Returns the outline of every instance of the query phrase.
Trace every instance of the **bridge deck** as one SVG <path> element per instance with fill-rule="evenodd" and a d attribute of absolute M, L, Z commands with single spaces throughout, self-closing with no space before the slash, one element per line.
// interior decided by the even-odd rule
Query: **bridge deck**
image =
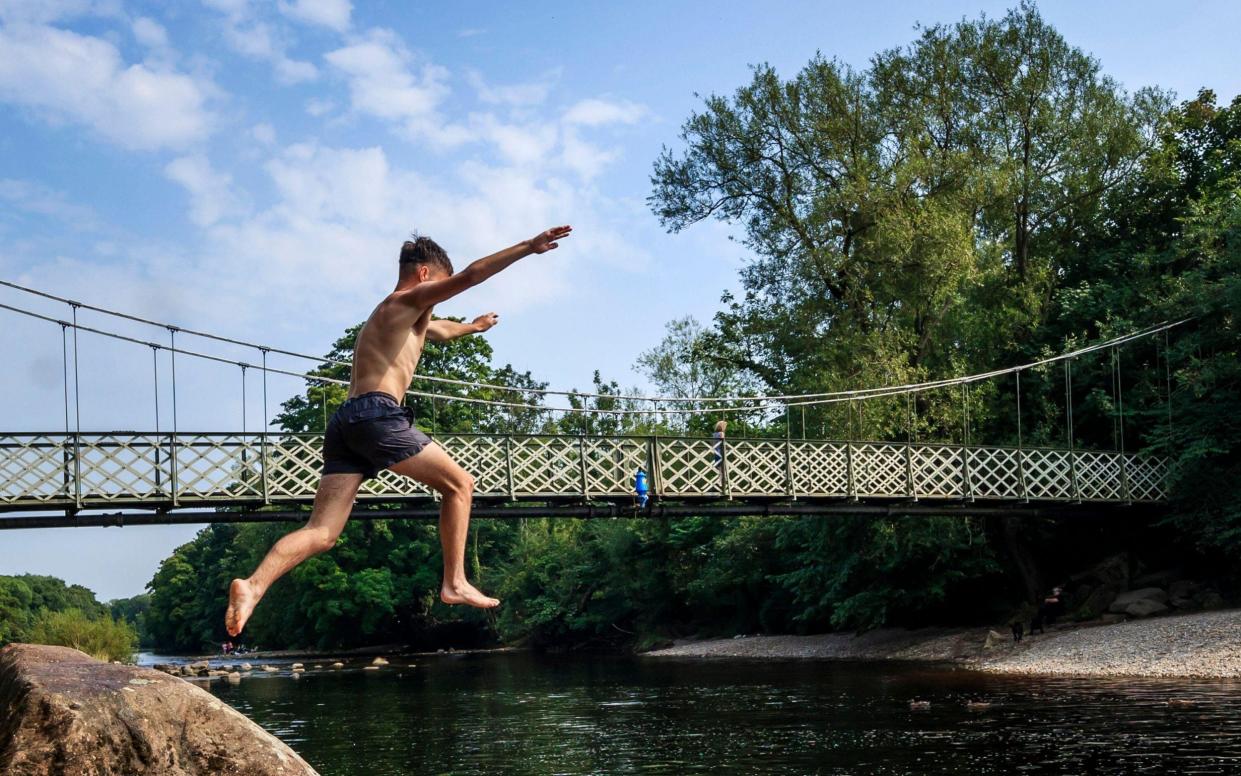
<path fill-rule="evenodd" d="M 476 478 L 478 497 L 518 501 L 631 499 L 634 474 L 641 466 L 649 475 L 652 494 L 668 500 L 770 499 L 838 499 L 1130 503 L 1163 501 L 1166 462 L 1161 458 L 1109 451 L 785 439 L 713 439 L 673 437 L 450 434 L 437 436 L 437 441 Z M 20 433 L 0 435 L 0 511 L 125 508 L 163 509 L 231 504 L 252 505 L 304 503 L 312 498 L 319 476 L 322 436 L 283 434 L 109 432 L 73 434 Z M 433 497 L 425 487 L 387 472 L 364 484 L 359 501 L 417 501 Z"/>

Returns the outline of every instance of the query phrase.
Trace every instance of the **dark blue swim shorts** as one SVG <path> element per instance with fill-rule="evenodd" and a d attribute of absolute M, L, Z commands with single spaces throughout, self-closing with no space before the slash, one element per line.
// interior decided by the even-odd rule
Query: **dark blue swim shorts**
<path fill-rule="evenodd" d="M 428 436 L 413 426 L 413 413 L 411 408 L 398 404 L 395 398 L 383 392 L 370 392 L 349 399 L 339 407 L 328 423 L 323 450 L 323 474 L 348 473 L 363 474 L 366 479 L 375 477 L 380 471 L 418 453 L 433 441 Z"/>

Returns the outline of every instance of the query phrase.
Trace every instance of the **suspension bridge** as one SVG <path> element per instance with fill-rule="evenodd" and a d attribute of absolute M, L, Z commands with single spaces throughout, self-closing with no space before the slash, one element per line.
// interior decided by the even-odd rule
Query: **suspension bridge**
<path fill-rule="evenodd" d="M 1001 446 L 974 443 L 968 434 L 954 442 L 806 438 L 793 438 L 791 421 L 783 438 L 710 438 L 668 435 L 516 432 L 434 434 L 436 441 L 476 479 L 476 515 L 484 517 L 573 516 L 583 517 L 817 514 L 957 514 L 1040 513 L 1158 504 L 1166 498 L 1167 460 L 1125 449 L 1119 353 L 1127 344 L 1162 337 L 1166 355 L 1168 333 L 1177 321 L 1031 363 L 959 378 L 851 391 L 781 396 L 679 397 L 602 397 L 649 403 L 649 408 L 532 407 L 531 398 L 602 398 L 598 394 L 483 384 L 420 376 L 439 391 L 410 390 L 412 396 L 476 405 L 513 413 L 557 412 L 594 418 L 633 415 L 651 419 L 698 414 L 787 413 L 811 407 L 957 388 L 1010 375 L 1015 378 L 1018 420 L 1017 444 Z M 0 285 L 66 306 L 64 318 L 2 303 L 2 312 L 58 328 L 64 427 L 53 431 L 0 431 L 0 528 L 303 520 L 319 479 L 322 435 L 270 432 L 267 376 L 280 375 L 326 384 L 341 381 L 268 365 L 271 354 L 323 363 L 322 358 L 172 326 L 0 281 Z M 89 336 L 151 350 L 155 429 L 150 431 L 88 431 L 81 428 L 80 370 L 81 340 Z M 242 431 L 186 431 L 178 425 L 176 367 L 189 358 L 241 369 Z M 1072 362 L 1091 353 L 1111 353 L 1115 367 L 1113 390 L 1120 415 L 1118 449 L 1079 449 L 1073 442 Z M 1066 446 L 1026 446 L 1020 431 L 1021 374 L 1029 369 L 1064 369 Z M 436 515 L 435 494 L 417 483 L 385 471 L 359 491 L 356 518 L 422 517 Z M 163 330 L 168 340 L 158 342 L 77 321 L 81 310 Z M 263 421 L 259 431 L 245 431 L 247 372 L 261 379 Z M 178 345 L 178 335 L 253 350 L 255 359 L 239 360 Z M 171 428 L 160 429 L 160 374 L 171 384 Z M 512 401 L 445 392 L 464 387 L 519 394 Z M 635 492 L 635 474 L 641 469 L 649 481 L 649 501 Z"/>

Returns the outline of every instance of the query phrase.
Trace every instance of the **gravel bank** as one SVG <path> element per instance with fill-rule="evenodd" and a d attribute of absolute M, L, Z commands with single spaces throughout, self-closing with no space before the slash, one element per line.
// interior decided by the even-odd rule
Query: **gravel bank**
<path fill-rule="evenodd" d="M 1241 610 L 1228 610 L 1131 621 L 1112 625 L 1092 624 L 1059 628 L 1014 644 L 1007 634 L 993 633 L 987 647 L 989 629 L 878 630 L 857 636 L 844 633 L 807 636 L 758 636 L 684 643 L 647 653 L 651 658 L 830 659 L 950 661 L 971 668 L 990 672 L 1068 675 L 1241 678 Z"/>
<path fill-rule="evenodd" d="M 1241 678 L 1241 610 L 1228 610 L 1130 621 L 1109 626 L 1062 631 L 1032 642 L 1028 647 L 1011 650 L 1006 654 L 981 658 L 975 662 L 977 669 L 996 672 L 1104 676 L 1136 675 L 1158 677 Z"/>

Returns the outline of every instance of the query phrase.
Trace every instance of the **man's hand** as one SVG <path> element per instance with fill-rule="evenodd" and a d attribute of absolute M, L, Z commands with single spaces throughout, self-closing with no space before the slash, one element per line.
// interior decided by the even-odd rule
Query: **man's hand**
<path fill-rule="evenodd" d="M 486 314 L 479 316 L 473 320 L 472 324 L 476 332 L 480 333 L 488 330 L 498 323 L 498 314 L 491 312 Z"/>
<path fill-rule="evenodd" d="M 570 235 L 573 227 L 567 225 L 551 228 L 537 235 L 529 241 L 529 246 L 531 251 L 536 254 L 541 254 L 554 249 L 558 247 L 558 241 Z"/>

